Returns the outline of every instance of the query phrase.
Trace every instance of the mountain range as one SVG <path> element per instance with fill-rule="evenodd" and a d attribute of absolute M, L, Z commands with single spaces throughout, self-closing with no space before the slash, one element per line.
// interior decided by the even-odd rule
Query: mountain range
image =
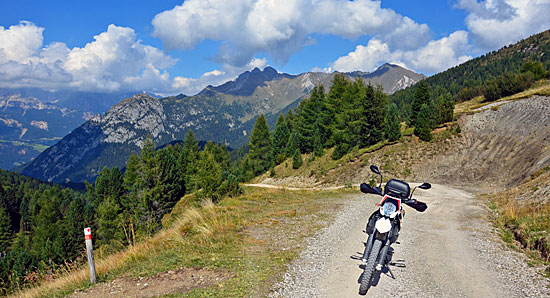
<path fill-rule="evenodd" d="M 301 99 L 308 95 L 313 87 L 322 84 L 329 88 L 335 73 L 310 72 L 297 75 L 280 73 L 270 66 L 263 70 L 256 69 L 242 73 L 235 79 L 219 86 L 208 86 L 196 95 L 192 96 L 181 95 L 162 98 L 155 98 L 146 94 L 139 94 L 126 98 L 112 107 L 102 116 L 98 114 L 70 133 L 57 143 L 43 152 L 23 168 L 22 173 L 32 177 L 51 182 L 69 182 L 93 181 L 103 166 L 124 168 L 127 159 L 132 152 L 138 152 L 147 136 L 151 137 L 158 146 L 177 140 L 181 140 L 189 129 L 193 130 L 199 140 L 210 140 L 227 144 L 234 148 L 244 145 L 257 116 L 264 113 L 272 127 L 277 116 L 297 106 Z M 356 72 L 345 74 L 352 79 L 360 77 L 364 80 L 383 87 L 387 93 L 410 86 L 426 77 L 396 65 L 384 64 L 372 73 Z"/>

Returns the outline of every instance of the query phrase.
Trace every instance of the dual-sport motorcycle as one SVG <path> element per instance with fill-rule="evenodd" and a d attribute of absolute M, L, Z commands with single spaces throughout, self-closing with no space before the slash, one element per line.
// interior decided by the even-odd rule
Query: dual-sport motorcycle
<path fill-rule="evenodd" d="M 365 232 L 368 234 L 368 239 L 365 245 L 365 249 L 361 261 L 361 266 L 364 270 L 360 278 L 360 283 L 359 294 L 364 296 L 370 287 L 375 272 L 379 273 L 389 262 L 392 256 L 388 254 L 389 247 L 397 240 L 405 212 L 401 204 L 405 204 L 420 212 L 424 212 L 427 208 L 426 204 L 411 198 L 416 186 L 411 193 L 409 184 L 403 181 L 395 179 L 390 179 L 386 184 L 382 192 L 382 176 L 379 169 L 374 165 L 370 166 L 371 171 L 380 176 L 380 182 L 379 186 L 373 186 L 363 183 L 360 186 L 361 192 L 368 194 L 375 194 L 383 197 L 380 203 L 376 204 L 379 208 L 369 218 Z M 424 183 L 416 187 L 423 189 L 428 189 L 432 187 L 429 183 Z"/>

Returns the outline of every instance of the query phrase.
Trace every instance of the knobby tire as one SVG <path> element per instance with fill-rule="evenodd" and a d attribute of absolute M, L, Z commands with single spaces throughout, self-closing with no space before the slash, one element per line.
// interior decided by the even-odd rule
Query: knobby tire
<path fill-rule="evenodd" d="M 382 241 L 378 239 L 375 239 L 370 253 L 363 273 L 361 277 L 360 283 L 359 294 L 361 295 L 365 295 L 370 287 L 373 274 L 376 265 L 376 261 L 382 245 Z"/>

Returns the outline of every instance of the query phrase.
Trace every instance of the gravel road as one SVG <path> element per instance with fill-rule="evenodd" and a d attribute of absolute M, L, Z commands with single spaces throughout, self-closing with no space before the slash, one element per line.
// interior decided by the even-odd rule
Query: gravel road
<path fill-rule="evenodd" d="M 400 244 L 393 244 L 394 252 L 389 270 L 381 274 L 377 284 L 368 291 L 367 297 L 550 297 L 549 281 L 536 273 L 536 269 L 528 266 L 523 255 L 508 248 L 501 242 L 487 219 L 487 212 L 478 201 L 465 191 L 434 184 L 431 190 L 418 190 L 414 193 L 416 198 L 427 203 L 429 207 L 425 213 L 419 213 L 408 207 L 399 238 Z M 362 271 L 359 267 L 360 261 L 353 258 L 361 255 L 366 234 L 362 233 L 368 216 L 376 209 L 375 204 L 381 197 L 358 194 L 357 198 L 352 199 L 331 224 L 306 241 L 307 247 L 290 266 L 282 281 L 274 287 L 271 297 L 358 297 L 358 279 Z"/>

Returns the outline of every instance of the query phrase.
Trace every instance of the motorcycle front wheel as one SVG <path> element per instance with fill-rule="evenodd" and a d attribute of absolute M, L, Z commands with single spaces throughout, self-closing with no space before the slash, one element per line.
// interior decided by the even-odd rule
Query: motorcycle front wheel
<path fill-rule="evenodd" d="M 359 295 L 365 295 L 370 287 L 372 278 L 378 255 L 382 246 L 382 241 L 378 239 L 375 239 L 364 270 L 363 274 L 361 275 L 360 282 Z"/>

